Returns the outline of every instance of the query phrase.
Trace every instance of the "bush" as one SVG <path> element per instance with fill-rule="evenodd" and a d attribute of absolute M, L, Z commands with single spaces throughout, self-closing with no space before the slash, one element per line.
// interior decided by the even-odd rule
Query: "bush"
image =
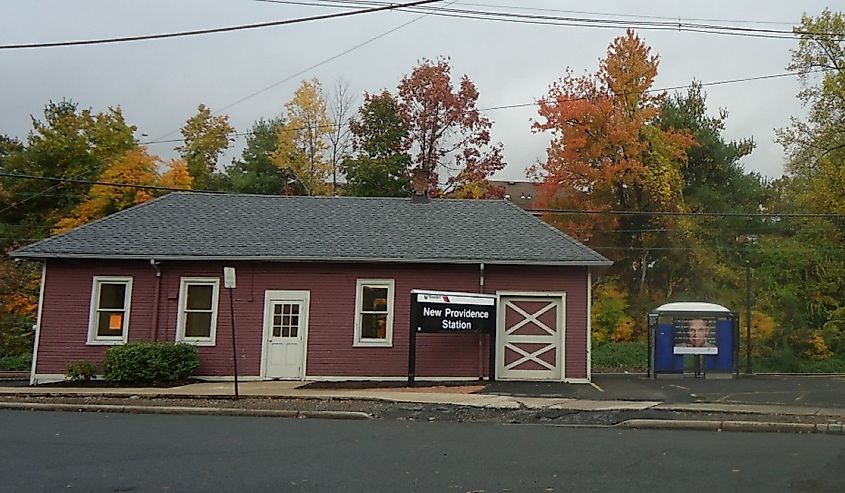
<path fill-rule="evenodd" d="M 31 368 L 31 354 L 24 354 L 20 355 L 0 356 L 0 371 L 29 371 Z"/>
<path fill-rule="evenodd" d="M 67 364 L 65 375 L 66 380 L 74 382 L 89 382 L 96 374 L 96 363 L 89 361 L 75 361 Z"/>
<path fill-rule="evenodd" d="M 593 369 L 637 370 L 641 370 L 645 371 L 648 367 L 648 352 L 646 343 L 630 342 L 616 342 L 593 345 L 591 355 Z"/>
<path fill-rule="evenodd" d="M 148 342 L 130 343 L 120 346 L 115 346 L 107 350 L 103 364 L 104 376 L 106 380 L 119 383 L 146 384 L 168 382 L 183 380 L 191 376 L 199 368 L 199 360 L 196 347 L 188 344 L 176 344 L 161 342 L 154 343 Z"/>

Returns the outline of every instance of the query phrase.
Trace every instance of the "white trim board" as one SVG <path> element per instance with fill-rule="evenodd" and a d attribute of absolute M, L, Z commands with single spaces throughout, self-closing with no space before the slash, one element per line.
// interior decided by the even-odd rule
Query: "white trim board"
<path fill-rule="evenodd" d="M 591 349 L 592 329 L 591 325 L 592 313 L 592 303 L 591 298 L 592 294 L 591 289 L 591 272 L 590 268 L 587 268 L 587 289 L 586 294 L 587 298 L 586 327 L 586 368 L 587 382 L 591 381 Z"/>
<path fill-rule="evenodd" d="M 29 384 L 31 386 L 35 384 L 35 379 L 37 366 L 38 346 L 39 348 L 41 329 L 43 308 L 44 302 L 44 296 L 47 264 L 45 260 L 42 266 L 42 271 L 39 292 L 39 299 L 37 309 L 32 359 L 31 364 Z"/>

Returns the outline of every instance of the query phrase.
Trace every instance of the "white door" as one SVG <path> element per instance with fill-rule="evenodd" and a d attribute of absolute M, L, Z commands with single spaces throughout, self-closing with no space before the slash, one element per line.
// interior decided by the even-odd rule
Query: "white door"
<path fill-rule="evenodd" d="M 269 296 L 265 303 L 264 340 L 264 371 L 263 376 L 268 379 L 304 379 L 305 352 L 306 346 L 308 297 L 295 297 L 277 298 Z"/>
<path fill-rule="evenodd" d="M 563 379 L 564 317 L 565 304 L 563 296 L 559 294 L 548 296 L 500 296 L 497 326 L 497 379 L 508 380 L 535 380 L 558 381 Z"/>

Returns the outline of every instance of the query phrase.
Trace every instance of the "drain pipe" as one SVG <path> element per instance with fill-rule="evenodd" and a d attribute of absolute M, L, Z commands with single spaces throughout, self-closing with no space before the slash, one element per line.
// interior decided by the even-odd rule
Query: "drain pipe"
<path fill-rule="evenodd" d="M 484 378 L 483 369 L 484 353 L 485 355 L 483 344 L 484 338 L 483 334 L 479 334 L 478 341 L 478 380 L 482 382 Z M 479 263 L 479 293 L 484 293 L 485 285 L 485 263 Z"/>
<path fill-rule="evenodd" d="M 154 343 L 157 340 L 158 324 L 159 315 L 158 317 L 160 292 L 161 276 L 160 262 L 157 261 L 151 258 L 149 262 L 154 269 L 156 278 L 155 283 L 153 306 L 151 324 L 151 339 Z"/>

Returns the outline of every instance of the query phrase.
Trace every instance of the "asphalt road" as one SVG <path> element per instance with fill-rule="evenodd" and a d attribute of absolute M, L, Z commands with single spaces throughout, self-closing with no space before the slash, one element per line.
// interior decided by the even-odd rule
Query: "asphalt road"
<path fill-rule="evenodd" d="M 842 436 L 622 430 L 429 422 L 292 420 L 287 419 L 0 411 L 0 492 L 75 491 L 116 492 L 251 491 L 471 492 L 570 491 L 790 491 L 845 492 L 845 440 Z"/>

